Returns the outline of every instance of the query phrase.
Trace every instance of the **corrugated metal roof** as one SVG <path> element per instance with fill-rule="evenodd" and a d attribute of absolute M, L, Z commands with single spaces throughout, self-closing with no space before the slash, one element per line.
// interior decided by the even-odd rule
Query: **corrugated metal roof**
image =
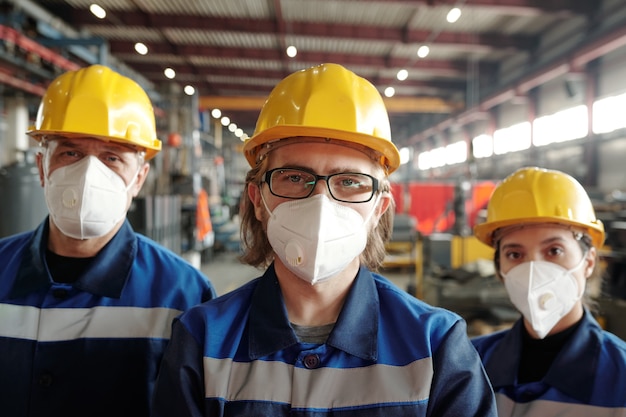
<path fill-rule="evenodd" d="M 615 0 L 607 1 L 607 10 L 601 8 L 606 2 L 547 0 L 513 0 L 468 0 L 460 2 L 462 14 L 457 23 L 447 23 L 446 16 L 454 2 L 450 0 L 274 0 L 97 0 L 108 13 L 106 19 L 98 20 L 87 10 L 94 0 L 39 0 L 38 4 L 86 38 L 100 37 L 106 40 L 110 54 L 158 86 L 164 83 L 188 83 L 194 85 L 199 94 L 224 96 L 244 94 L 266 96 L 275 83 L 293 71 L 326 62 L 339 63 L 368 79 L 382 91 L 386 86 L 394 86 L 397 95 L 438 97 L 457 107 L 464 104 L 467 91 L 472 91 L 472 101 L 507 85 L 525 71 L 536 68 L 536 62 L 553 57 L 561 44 L 562 54 L 572 53 L 587 40 L 577 32 L 587 35 L 606 17 L 617 29 L 626 17 L 612 10 L 626 10 L 626 6 Z M 143 42 L 148 46 L 149 54 L 143 57 L 134 51 L 134 42 Z M 169 65 L 179 74 L 174 81 L 165 78 L 162 71 Z M 422 44 L 430 47 L 430 55 L 422 60 L 415 53 Z M 286 57 L 285 50 L 288 45 L 297 46 L 298 54 L 293 58 Z M 410 72 L 406 81 L 397 81 L 396 74 L 403 67 Z M 419 115 L 412 115 L 410 120 L 419 120 Z"/>

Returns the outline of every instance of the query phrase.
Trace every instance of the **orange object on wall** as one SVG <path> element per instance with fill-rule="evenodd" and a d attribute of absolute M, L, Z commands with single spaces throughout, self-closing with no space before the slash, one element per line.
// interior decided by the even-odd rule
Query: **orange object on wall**
<path fill-rule="evenodd" d="M 212 224 L 210 216 L 209 204 L 209 200 L 208 193 L 202 188 L 199 193 L 197 198 L 196 217 L 197 239 L 199 241 L 203 241 L 208 234 L 213 231 Z"/>
<path fill-rule="evenodd" d="M 172 147 L 179 147 L 182 143 L 182 138 L 180 134 L 178 133 L 173 132 L 168 135 L 167 140 L 167 144 Z"/>

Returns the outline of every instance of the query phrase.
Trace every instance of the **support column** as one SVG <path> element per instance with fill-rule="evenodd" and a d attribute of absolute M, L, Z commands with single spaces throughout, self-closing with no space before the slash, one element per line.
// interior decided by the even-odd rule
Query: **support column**
<path fill-rule="evenodd" d="M 16 162 L 24 162 L 24 158 L 29 148 L 29 141 L 28 137 L 25 133 L 29 128 L 28 110 L 25 98 L 21 96 L 5 98 L 6 116 L 6 126 L 7 126 L 2 155 L 0 161 L 0 166 L 10 165 Z"/>

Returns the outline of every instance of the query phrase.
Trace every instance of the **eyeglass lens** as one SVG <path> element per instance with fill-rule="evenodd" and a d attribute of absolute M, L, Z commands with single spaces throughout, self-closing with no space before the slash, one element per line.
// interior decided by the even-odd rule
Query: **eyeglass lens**
<path fill-rule="evenodd" d="M 348 202 L 362 202 L 369 201 L 375 191 L 374 184 L 374 179 L 368 175 L 359 173 L 339 173 L 330 175 L 326 177 L 316 175 L 306 171 L 294 169 L 276 169 L 271 171 L 270 179 L 269 183 L 271 192 L 278 196 L 286 198 L 305 198 L 312 194 L 314 188 L 319 179 L 326 179 L 327 185 L 331 195 L 336 200 Z"/>

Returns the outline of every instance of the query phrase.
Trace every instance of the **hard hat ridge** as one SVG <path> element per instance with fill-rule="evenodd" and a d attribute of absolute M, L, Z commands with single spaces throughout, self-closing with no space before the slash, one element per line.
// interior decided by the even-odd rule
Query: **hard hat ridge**
<path fill-rule="evenodd" d="M 572 227 L 580 230 L 590 236 L 595 247 L 599 247 L 603 244 L 605 236 L 604 227 L 601 221 L 597 218 L 591 201 L 583 186 L 575 179 L 569 175 L 559 171 L 545 169 L 537 167 L 525 167 L 516 171 L 503 180 L 494 190 L 488 204 L 486 221 L 474 227 L 475 236 L 484 243 L 491 246 L 495 245 L 494 235 L 500 229 L 516 225 L 546 223 L 557 224 Z"/>
<path fill-rule="evenodd" d="M 380 155 L 377 159 L 390 174 L 399 166 L 399 152 L 392 142 L 388 116 L 382 97 L 372 84 L 338 64 L 324 64 L 292 73 L 275 86 L 261 110 L 253 136 L 244 143 L 243 151 L 250 165 L 255 166 L 258 162 L 264 144 L 296 137 L 328 138 L 361 146 L 374 151 Z"/>
<path fill-rule="evenodd" d="M 161 141 L 157 138 L 154 111 L 147 93 L 134 81 L 102 65 L 92 65 L 75 71 L 69 71 L 56 78 L 49 86 L 40 104 L 35 125 L 27 133 L 38 141 L 45 135 L 54 135 L 62 137 L 91 137 L 135 146 L 146 150 L 146 161 L 155 156 L 161 150 Z"/>

